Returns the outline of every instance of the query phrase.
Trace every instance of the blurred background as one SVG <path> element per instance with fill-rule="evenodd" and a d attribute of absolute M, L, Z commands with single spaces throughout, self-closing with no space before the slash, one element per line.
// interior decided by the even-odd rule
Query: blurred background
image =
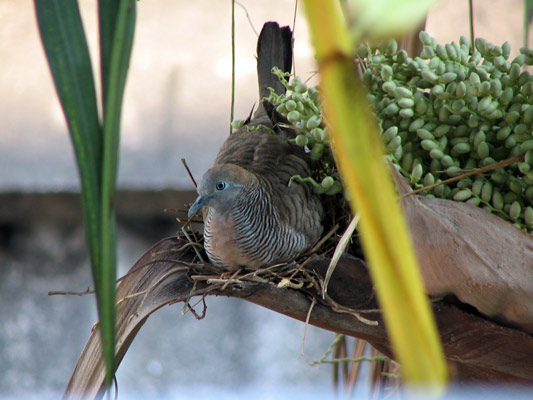
<path fill-rule="evenodd" d="M 48 296 L 49 290 L 83 291 L 91 285 L 78 192 L 78 179 L 70 140 L 41 45 L 31 0 L 0 0 L 0 398 L 59 398 L 96 319 L 95 303 L 92 296 Z M 168 208 L 183 210 L 195 197 L 194 189 L 179 159 L 184 158 L 197 179 L 210 167 L 219 147 L 228 135 L 231 93 L 231 2 L 147 0 L 138 3 L 138 16 L 134 47 L 126 90 L 122 126 L 118 205 L 119 275 L 123 275 L 139 257 L 159 239 L 173 235 L 179 226 L 174 217 L 185 214 L 164 212 Z M 333 333 L 309 327 L 302 356 L 303 324 L 245 302 L 221 298 L 207 298 L 207 318 L 198 322 L 190 313 L 182 317 L 180 304 L 164 308 L 151 317 L 141 330 L 117 372 L 121 398 L 210 398 L 214 392 L 221 398 L 274 398 L 292 398 L 298 395 L 333 397 L 330 366 L 308 366 L 321 357 L 333 339 Z M 242 0 L 236 7 L 236 94 L 235 119 L 245 119 L 258 99 L 255 68 L 256 34 L 267 19 L 295 27 L 295 72 L 303 78 L 313 77 L 315 68 L 305 21 L 293 0 Z M 476 1 L 474 17 L 476 34 L 498 45 L 509 40 L 515 55 L 522 44 L 523 0 L 494 0 L 490 2 Z M 468 35 L 468 0 L 441 1 L 429 14 L 426 30 L 442 44 Z M 94 55 L 97 39 L 96 0 L 80 0 L 89 47 Z"/>

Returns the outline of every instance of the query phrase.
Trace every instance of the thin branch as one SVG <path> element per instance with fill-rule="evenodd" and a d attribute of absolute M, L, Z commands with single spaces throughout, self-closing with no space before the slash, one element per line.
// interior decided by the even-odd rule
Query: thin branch
<path fill-rule="evenodd" d="M 231 21 L 231 38 L 232 60 L 232 71 L 231 94 L 231 104 L 230 117 L 229 132 L 231 135 L 232 129 L 232 124 L 234 117 L 235 92 L 235 0 L 232 0 Z"/>
<path fill-rule="evenodd" d="M 188 303 L 186 304 L 188 308 L 195 317 L 197 320 L 201 320 L 205 318 L 207 309 L 207 306 L 205 300 L 205 294 L 199 301 L 192 306 Z M 194 307 L 200 303 L 201 300 L 203 303 L 203 308 L 201 316 L 200 314 L 199 316 L 194 308 Z"/>
<path fill-rule="evenodd" d="M 379 321 L 370 320 L 361 316 L 360 313 L 350 308 L 341 305 L 332 299 L 326 294 L 326 299 L 334 312 L 342 313 L 346 313 L 351 315 L 358 319 L 361 322 L 367 325 L 371 326 L 375 326 L 379 325 Z"/>
<path fill-rule="evenodd" d="M 298 7 L 298 0 L 295 0 L 294 6 L 293 19 L 293 23 L 292 30 L 294 34 L 296 27 L 296 19 Z M 294 51 L 292 53 L 292 58 L 293 58 L 292 62 L 293 66 L 293 73 L 296 77 L 296 61 Z"/>
<path fill-rule="evenodd" d="M 340 258 L 345 251 L 348 245 L 352 238 L 353 233 L 357 226 L 360 218 L 359 214 L 356 214 L 346 229 L 336 247 L 327 271 L 325 278 L 323 282 L 322 293 L 324 299 L 327 291 L 328 284 Z"/>
<path fill-rule="evenodd" d="M 244 11 L 247 19 L 251 28 L 254 32 L 257 38 L 259 35 L 255 28 L 250 16 L 247 9 L 246 8 L 243 4 L 237 1 L 234 3 L 241 7 Z"/>
<path fill-rule="evenodd" d="M 82 296 L 95 293 L 95 290 L 91 289 L 88 287 L 85 291 L 81 292 L 69 291 L 52 291 L 48 292 L 49 297 L 50 296 L 57 295 L 67 295 L 78 296 Z"/>
<path fill-rule="evenodd" d="M 473 0 L 469 0 L 469 18 L 470 32 L 471 50 L 473 53 L 475 48 L 474 43 L 474 39 L 475 41 L 474 34 L 474 29 L 473 10 Z"/>
<path fill-rule="evenodd" d="M 191 216 L 187 221 L 187 222 L 181 229 L 184 235 L 189 242 L 190 243 L 196 243 L 196 241 L 192 240 L 191 239 L 189 234 L 185 228 L 185 227 L 191 223 L 193 217 L 195 216 Z M 194 250 L 198 258 L 201 262 L 205 262 L 200 252 L 196 247 L 197 246 L 193 246 L 193 250 Z"/>
<path fill-rule="evenodd" d="M 491 164 L 481 168 L 476 168 L 462 174 L 458 176 L 447 179 L 443 181 L 426 186 L 412 191 L 404 194 L 399 198 L 402 199 L 408 196 L 420 193 L 431 189 L 438 186 L 454 182 L 465 178 L 470 176 L 475 175 L 481 174 L 492 170 L 502 168 L 509 165 L 516 163 L 520 161 L 524 158 L 524 155 L 517 155 L 515 157 Z"/>
<path fill-rule="evenodd" d="M 321 360 L 320 363 L 330 364 L 334 364 L 350 362 L 357 362 L 355 363 L 366 361 L 372 362 L 377 361 L 386 361 L 390 360 L 388 357 L 384 356 L 377 356 L 373 357 L 366 357 L 350 358 L 350 357 L 334 359 L 330 360 Z M 315 363 L 311 364 L 315 366 Z"/>
<path fill-rule="evenodd" d="M 236 270 L 231 276 L 224 284 L 221 289 L 223 291 L 226 289 L 229 284 L 235 282 L 235 283 L 239 282 L 239 280 L 234 278 L 240 273 L 240 270 Z"/>
<path fill-rule="evenodd" d="M 332 352 L 337 345 L 345 336 L 344 334 L 336 334 L 336 335 L 333 341 L 328 347 L 328 348 L 323 354 L 321 358 L 317 361 L 312 362 L 307 364 L 311 366 L 322 364 Z"/>
<path fill-rule="evenodd" d="M 305 324 L 303 337 L 302 338 L 301 351 L 302 357 L 304 354 L 305 342 L 311 314 L 314 307 L 316 303 L 316 298 L 313 297 L 306 318 Z"/>
<path fill-rule="evenodd" d="M 197 187 L 197 184 L 189 168 L 185 159 L 186 158 L 182 158 L 181 161 L 187 172 L 191 180 L 195 187 Z"/>

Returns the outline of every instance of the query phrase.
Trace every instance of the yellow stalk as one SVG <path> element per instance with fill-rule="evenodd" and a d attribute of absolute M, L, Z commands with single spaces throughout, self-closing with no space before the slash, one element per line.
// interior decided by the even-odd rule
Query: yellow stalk
<path fill-rule="evenodd" d="M 447 370 L 437 330 L 424 288 L 405 219 L 403 215 L 391 176 L 384 161 L 384 153 L 376 122 L 356 74 L 351 42 L 338 0 L 305 0 L 307 17 L 319 67 L 324 112 L 330 126 L 332 146 L 351 200 L 352 209 L 361 215 L 360 225 L 361 239 L 395 354 L 402 367 L 403 378 L 409 385 L 430 387 L 437 392 L 443 390 L 447 377 Z"/>

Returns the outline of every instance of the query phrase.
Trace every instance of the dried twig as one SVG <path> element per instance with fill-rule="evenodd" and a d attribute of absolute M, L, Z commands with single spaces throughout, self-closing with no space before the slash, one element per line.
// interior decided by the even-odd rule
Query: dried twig
<path fill-rule="evenodd" d="M 260 36 L 255 28 L 247 9 L 243 4 L 238 1 L 235 1 L 235 4 L 241 7 L 244 11 L 247 19 L 251 28 L 257 37 Z"/>
<path fill-rule="evenodd" d="M 378 321 L 370 320 L 361 316 L 359 312 L 347 307 L 341 305 L 336 302 L 332 299 L 326 294 L 326 299 L 327 301 L 330 305 L 333 311 L 340 313 L 345 313 L 353 315 L 355 317 L 361 322 L 367 325 L 374 326 L 379 325 Z"/>
<path fill-rule="evenodd" d="M 188 308 L 195 317 L 197 320 L 201 320 L 205 318 L 207 309 L 207 306 L 205 300 L 205 294 L 199 301 L 192 306 L 191 306 L 189 302 L 186 303 L 186 304 Z M 200 303 L 201 300 L 203 303 L 203 308 L 201 316 L 200 314 L 199 316 L 194 308 L 194 307 Z"/>
<path fill-rule="evenodd" d="M 190 243 L 198 243 L 198 241 L 196 240 L 192 240 L 186 228 L 186 226 L 190 226 L 191 221 L 194 216 L 191 216 L 188 220 L 186 224 L 182 226 L 181 230 L 186 238 L 189 242 Z M 192 247 L 195 252 L 198 258 L 201 262 L 205 262 L 202 256 L 196 247 Z M 193 234 L 194 236 L 194 232 L 192 229 Z M 193 238 L 196 239 L 196 237 Z"/>
<path fill-rule="evenodd" d="M 191 180 L 195 187 L 197 187 L 197 184 L 189 168 L 185 159 L 186 158 L 182 158 L 181 161 L 187 172 Z"/>
<path fill-rule="evenodd" d="M 357 226 L 360 218 L 358 213 L 352 220 L 346 229 L 341 238 L 337 244 L 326 274 L 325 278 L 323 282 L 322 293 L 324 300 L 326 295 L 329 281 L 335 269 L 340 258 L 345 251 L 348 245 L 352 238 L 353 233 Z"/>
<path fill-rule="evenodd" d="M 304 349 L 307 331 L 309 324 L 310 317 L 313 309 L 316 303 L 316 300 L 313 296 L 306 318 L 305 324 L 303 337 L 302 338 L 301 351 L 302 357 L 304 354 Z"/>
<path fill-rule="evenodd" d="M 426 186 L 412 191 L 404 194 L 400 198 L 400 199 L 432 189 L 438 186 L 454 182 L 465 178 L 470 176 L 475 175 L 481 174 L 489 171 L 501 168 L 522 161 L 525 155 L 517 155 L 517 156 L 498 162 L 491 164 L 481 168 L 476 168 L 468 171 L 460 175 L 447 179 L 443 181 Z"/>
<path fill-rule="evenodd" d="M 78 296 L 82 296 L 95 293 L 95 290 L 91 289 L 88 287 L 85 291 L 81 292 L 71 291 L 52 291 L 48 292 L 49 297 L 50 296 L 57 295 L 67 295 Z"/>

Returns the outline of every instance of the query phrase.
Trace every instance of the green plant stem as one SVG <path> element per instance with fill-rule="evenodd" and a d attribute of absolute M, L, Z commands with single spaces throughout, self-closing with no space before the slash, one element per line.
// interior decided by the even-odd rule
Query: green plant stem
<path fill-rule="evenodd" d="M 318 362 L 312 363 L 311 366 L 317 365 L 320 364 L 333 364 L 348 363 L 350 362 L 355 363 L 367 361 L 369 362 L 380 361 L 386 361 L 390 360 L 388 357 L 384 356 L 378 356 L 374 357 L 364 357 L 352 358 L 348 357 L 344 358 L 339 358 L 328 360 L 321 360 Z"/>
<path fill-rule="evenodd" d="M 473 0 L 469 0 L 469 22 L 470 34 L 471 52 L 473 52 L 475 48 L 474 43 L 475 39 L 474 34 L 474 28 L 473 9 Z"/>
<path fill-rule="evenodd" d="M 232 59 L 232 70 L 231 93 L 231 99 L 230 120 L 230 135 L 232 131 L 231 123 L 233 122 L 234 116 L 235 91 L 235 0 L 231 0 L 232 6 L 231 15 L 232 13 L 231 32 L 231 37 Z"/>
<path fill-rule="evenodd" d="M 529 28 L 531 23 L 533 10 L 533 0 L 524 0 L 524 25 L 523 29 L 524 33 L 523 32 L 524 37 L 523 40 L 524 46 L 525 48 L 529 48 Z"/>

